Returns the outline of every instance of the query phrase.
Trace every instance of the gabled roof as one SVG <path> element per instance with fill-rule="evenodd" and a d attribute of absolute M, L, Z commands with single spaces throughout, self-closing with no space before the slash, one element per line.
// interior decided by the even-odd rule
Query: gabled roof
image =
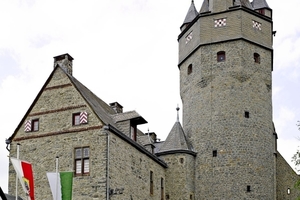
<path fill-rule="evenodd" d="M 112 115 L 116 114 L 116 111 L 102 100 L 93 93 L 91 91 L 75 78 L 69 74 L 63 69 L 58 65 L 57 65 L 52 72 L 46 81 L 36 97 L 24 116 L 15 130 L 8 140 L 12 141 L 12 140 L 15 136 L 17 132 L 20 128 L 28 115 L 48 84 L 52 78 L 56 70 L 61 69 L 69 78 L 71 82 L 75 87 L 77 90 L 90 106 L 95 113 L 102 122 L 106 125 L 110 124 L 111 125 L 116 127 L 116 125 L 112 117 Z"/>
<path fill-rule="evenodd" d="M 186 16 L 184 20 L 183 25 L 186 24 L 187 24 L 193 21 L 198 15 L 199 14 L 195 7 L 194 2 L 193 0 L 192 0 L 191 5 Z"/>
<path fill-rule="evenodd" d="M 162 144 L 160 149 L 158 153 L 166 152 L 177 151 L 185 150 L 192 151 L 192 148 L 187 139 L 185 135 L 182 127 L 179 121 L 177 121 L 173 126 L 173 127 L 170 132 L 163 144 Z"/>
<path fill-rule="evenodd" d="M 91 107 L 95 113 L 99 118 L 101 120 L 107 125 L 108 124 L 115 125 L 114 121 L 111 115 L 116 114 L 116 111 L 106 103 L 98 97 L 80 82 L 75 78 L 67 73 L 66 74 L 70 79 L 72 83 L 73 83 L 77 90 L 87 102 Z"/>
<path fill-rule="evenodd" d="M 252 3 L 253 8 L 256 10 L 257 9 L 266 8 L 271 9 L 268 5 L 266 1 L 267 0 L 253 0 Z"/>

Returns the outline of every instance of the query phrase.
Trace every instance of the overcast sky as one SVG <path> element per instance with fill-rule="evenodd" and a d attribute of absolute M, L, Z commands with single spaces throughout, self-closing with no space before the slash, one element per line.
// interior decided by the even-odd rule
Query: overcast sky
<path fill-rule="evenodd" d="M 177 103 L 181 108 L 181 101 L 179 93 L 178 47 L 177 38 L 183 21 L 190 5 L 191 0 L 39 0 L 0 0 L 0 22 L 1 26 L 0 37 L 0 121 L 1 125 L 0 140 L 0 186 L 7 193 L 8 181 L 8 152 L 6 148 L 5 141 L 14 131 L 53 69 L 53 57 L 67 52 L 74 58 L 73 65 L 73 75 L 104 101 L 108 103 L 117 101 L 124 107 L 124 111 L 135 110 L 147 120 L 148 124 L 138 127 L 145 133 L 148 129 L 164 141 L 176 120 L 176 111 Z M 278 149 L 289 163 L 299 144 L 300 135 L 296 125 L 300 117 L 300 97 L 299 93 L 300 85 L 300 31 L 299 14 L 300 0 L 281 1 L 277 0 L 268 0 L 268 4 L 273 10 L 273 16 L 274 28 L 277 32 L 274 38 L 273 105 L 273 118 L 279 138 L 278 143 Z M 195 0 L 196 9 L 199 10 L 203 0 Z"/>

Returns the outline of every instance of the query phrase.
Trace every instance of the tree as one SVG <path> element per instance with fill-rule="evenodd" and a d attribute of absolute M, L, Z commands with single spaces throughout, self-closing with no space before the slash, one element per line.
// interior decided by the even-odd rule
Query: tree
<path fill-rule="evenodd" d="M 300 172 L 300 151 L 299 148 L 292 158 L 292 162 L 294 162 L 294 163 L 296 167 L 297 168 L 295 168 L 297 172 Z M 300 180 L 298 180 L 295 184 L 295 188 L 298 190 L 300 190 Z M 297 127 L 298 125 L 298 130 L 300 130 L 300 121 L 298 121 Z M 297 200 L 300 200 L 300 197 L 298 197 Z"/>

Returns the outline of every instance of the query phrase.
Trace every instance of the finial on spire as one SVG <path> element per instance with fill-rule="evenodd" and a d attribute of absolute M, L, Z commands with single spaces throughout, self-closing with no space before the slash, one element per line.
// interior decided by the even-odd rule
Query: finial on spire
<path fill-rule="evenodd" d="M 177 122 L 179 122 L 179 111 L 180 109 L 178 105 L 177 104 L 177 109 L 176 107 L 177 113 Z"/>

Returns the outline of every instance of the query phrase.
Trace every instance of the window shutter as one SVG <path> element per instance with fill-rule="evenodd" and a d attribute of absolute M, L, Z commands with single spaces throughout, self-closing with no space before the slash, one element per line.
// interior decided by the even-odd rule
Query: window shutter
<path fill-rule="evenodd" d="M 80 124 L 84 124 L 88 122 L 87 113 L 88 112 L 83 111 L 85 112 L 81 112 L 80 115 Z"/>
<path fill-rule="evenodd" d="M 31 122 L 33 121 L 30 120 L 26 120 L 28 121 L 25 121 L 24 131 L 26 132 L 30 132 L 32 130 L 31 126 Z"/>

